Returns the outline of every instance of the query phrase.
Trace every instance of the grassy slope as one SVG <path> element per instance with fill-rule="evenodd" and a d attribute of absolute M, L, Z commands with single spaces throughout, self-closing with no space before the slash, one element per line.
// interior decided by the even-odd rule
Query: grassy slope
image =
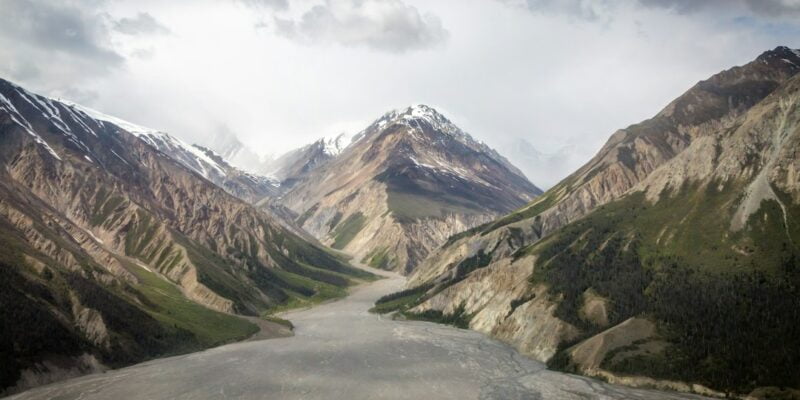
<path fill-rule="evenodd" d="M 154 241 L 165 239 L 158 235 L 159 225 L 155 217 L 143 210 L 137 210 L 136 216 L 125 235 L 125 254 L 138 259 L 161 271 L 168 271 L 184 259 L 184 254 L 176 245 L 185 250 L 185 255 L 198 269 L 198 280 L 220 295 L 233 301 L 236 312 L 254 315 L 344 296 L 346 287 L 352 284 L 354 279 L 368 280 L 377 278 L 367 272 L 351 267 L 341 256 L 312 245 L 285 231 L 264 225 L 266 250 L 280 268 L 269 268 L 257 260 L 258 249 L 237 243 L 232 247 L 222 250 L 224 257 L 211 249 L 175 231 L 169 231 L 168 240 L 173 238 L 160 251 L 160 243 Z M 119 216 L 114 212 L 123 201 L 108 194 L 101 186 L 96 196 L 93 218 L 99 225 L 113 220 Z M 359 231 L 364 217 L 359 214 L 339 225 L 340 240 L 349 241 Z M 256 288 L 267 296 L 266 300 L 257 292 Z M 249 243 L 255 243 L 256 239 L 251 237 Z M 149 245 L 153 250 L 146 251 Z"/>
<path fill-rule="evenodd" d="M 555 315 L 579 328 L 583 335 L 573 342 L 564 344 L 563 348 L 602 331 L 604 327 L 594 325 L 580 316 L 583 294 L 589 288 L 609 300 L 609 321 L 613 325 L 633 316 L 643 316 L 657 322 L 659 333 L 671 346 L 664 352 L 649 353 L 642 351 L 648 343 L 639 343 L 611 354 L 603 361 L 603 367 L 618 373 L 697 382 L 719 390 L 746 392 L 758 386 L 800 386 L 800 373 L 795 367 L 800 361 L 800 325 L 790 322 L 800 320 L 800 250 L 792 243 L 800 243 L 800 206 L 788 206 L 789 238 L 779 205 L 773 201 L 764 201 L 758 213 L 751 216 L 745 230 L 730 233 L 729 225 L 741 192 L 741 186 L 731 183 L 721 186 L 714 181 L 707 185 L 686 186 L 663 195 L 659 202 L 650 205 L 641 193 L 632 194 L 602 207 L 539 242 L 519 250 L 514 258 L 536 253 L 539 261 L 530 282 L 548 284 L 553 299 L 559 302 Z M 407 310 L 436 294 L 424 286 L 389 295 L 378 301 L 372 311 L 382 313 Z M 478 254 L 456 266 L 464 272 L 440 287 L 447 287 L 475 269 L 484 267 L 491 255 Z M 542 199 L 517 213 L 524 216 L 497 221 L 498 226 L 537 214 L 550 202 L 546 194 Z M 455 315 L 421 315 L 408 317 L 448 323 L 461 323 L 470 316 Z M 566 352 L 560 352 L 551 362 L 551 367 L 574 371 Z M 478 227 L 477 231 L 488 231 L 494 228 Z M 788 196 L 779 194 L 788 204 Z"/>
<path fill-rule="evenodd" d="M 385 247 L 382 247 L 371 250 L 361 261 L 361 262 L 366 264 L 373 268 L 380 269 L 387 269 L 393 262 L 393 258 L 389 251 L 389 249 Z"/>
<path fill-rule="evenodd" d="M 332 232 L 334 240 L 334 242 L 331 247 L 335 249 L 343 249 L 362 229 L 366 221 L 366 217 L 362 213 L 358 212 L 351 215 L 337 226 L 337 228 Z"/>
<path fill-rule="evenodd" d="M 707 186 L 683 187 L 652 206 L 639 194 L 634 194 L 600 208 L 542 241 L 518 252 L 518 256 L 536 252 L 540 258 L 531 281 L 550 285 L 553 299 L 564 296 L 555 313 L 558 317 L 581 328 L 587 338 L 603 329 L 579 317 L 582 293 L 589 288 L 611 300 L 610 321 L 613 325 L 638 314 L 656 320 L 661 333 L 672 345 L 668 351 L 659 354 L 641 355 L 617 362 L 605 361 L 605 367 L 617 372 L 645 374 L 655 377 L 699 382 L 718 389 L 745 392 L 757 386 L 798 386 L 800 375 L 793 366 L 800 360 L 800 328 L 789 322 L 800 319 L 800 280 L 799 251 L 788 238 L 777 203 L 766 200 L 759 211 L 751 217 L 745 230 L 733 233 L 728 230 L 740 191 L 733 183 L 718 191 L 716 182 Z M 569 369 L 568 357 L 554 357 L 554 366 Z M 778 351 L 774 343 L 783 344 Z"/>
<path fill-rule="evenodd" d="M 141 283 L 135 287 L 150 303 L 151 307 L 146 308 L 147 312 L 163 324 L 180 328 L 192 332 L 200 345 L 208 347 L 239 340 L 246 338 L 257 332 L 258 327 L 244 319 L 210 310 L 193 302 L 185 297 L 173 284 L 154 274 L 139 267 L 130 267 Z"/>
<path fill-rule="evenodd" d="M 62 269 L 59 263 L 33 250 L 14 229 L 0 220 L 3 229 L 0 238 L 0 318 L 5 322 L 0 329 L 0 352 L 4 361 L 0 370 L 0 389 L 14 384 L 20 377 L 19 372 L 51 356 L 76 356 L 83 353 L 95 354 L 102 362 L 114 368 L 160 356 L 187 352 L 242 339 L 256 332 L 258 328 L 244 320 L 207 309 L 185 298 L 176 287 L 153 274 L 124 260 L 121 261 L 142 281 L 134 286 L 119 281 L 107 286 L 73 272 Z M 73 299 L 78 299 L 83 306 L 94 309 L 101 315 L 110 335 L 111 347 L 107 349 L 98 347 L 87 340 L 71 321 Z M 44 264 L 44 268 L 39 272 L 29 266 L 25 257 L 31 257 Z M 88 259 L 84 271 L 89 275 L 101 270 Z M 51 239 L 58 237 L 44 228 L 43 233 Z"/>

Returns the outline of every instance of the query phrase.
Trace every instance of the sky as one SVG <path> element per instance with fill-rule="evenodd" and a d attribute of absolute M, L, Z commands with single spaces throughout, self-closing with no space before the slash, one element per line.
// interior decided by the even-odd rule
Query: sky
<path fill-rule="evenodd" d="M 698 81 L 724 69 L 750 61 L 763 51 L 782 45 L 800 49 L 800 0 L 209 0 L 0 0 L 0 76 L 43 94 L 71 100 L 144 126 L 160 129 L 191 142 L 209 144 L 217 135 L 234 135 L 255 153 L 276 155 L 326 136 L 359 131 L 387 111 L 418 103 L 432 105 L 466 131 L 520 163 L 532 182 L 548 187 L 591 158 L 614 131 L 650 117 Z"/>

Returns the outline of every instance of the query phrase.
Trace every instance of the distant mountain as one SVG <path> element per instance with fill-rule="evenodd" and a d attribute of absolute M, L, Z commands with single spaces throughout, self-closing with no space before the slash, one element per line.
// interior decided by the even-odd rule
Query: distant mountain
<path fill-rule="evenodd" d="M 229 131 L 226 127 L 220 127 L 210 140 L 203 141 L 203 147 L 207 148 L 218 154 L 231 165 L 249 172 L 263 175 L 267 175 L 272 158 L 269 156 L 262 157 L 243 144 L 234 133 Z"/>
<path fill-rule="evenodd" d="M 523 172 L 527 178 L 543 188 L 550 188 L 575 169 L 584 160 L 579 160 L 580 155 L 573 146 L 565 146 L 552 153 L 543 153 L 527 140 L 523 138 L 515 138 L 502 142 L 498 147 L 498 151 Z"/>
<path fill-rule="evenodd" d="M 492 219 L 524 204 L 541 192 L 504 158 L 483 143 L 476 141 L 431 107 L 420 105 L 386 113 L 351 140 L 322 140 L 283 157 L 287 162 L 277 177 L 290 181 L 292 186 L 279 201 L 300 215 L 298 223 L 323 242 L 339 249 L 344 249 L 373 266 L 407 272 L 450 235 Z"/>
<path fill-rule="evenodd" d="M 408 286 L 419 287 L 407 306 L 412 313 L 468 316 L 469 326 L 513 344 L 526 354 L 550 363 L 551 367 L 597 376 L 613 382 L 686 391 L 752 393 L 758 399 L 786 387 L 800 388 L 800 324 L 800 174 L 800 51 L 779 47 L 740 67 L 733 67 L 695 85 L 651 119 L 615 132 L 597 155 L 581 168 L 523 208 L 490 223 L 456 235 L 418 267 Z"/>
<path fill-rule="evenodd" d="M 246 337 L 258 328 L 228 313 L 256 315 L 289 305 L 308 304 L 344 294 L 348 284 L 371 276 L 348 265 L 343 259 L 291 232 L 272 216 L 227 193 L 222 187 L 243 197 L 253 196 L 266 183 L 234 170 L 213 153 L 187 145 L 164 133 L 147 129 L 74 105 L 38 95 L 0 79 L 0 263 L 0 390 L 14 390 L 108 367 L 116 367 L 162 355 L 202 348 Z"/>
<path fill-rule="evenodd" d="M 280 190 L 280 182 L 275 178 L 270 176 L 260 175 L 242 170 L 233 166 L 220 155 L 207 148 L 197 145 L 192 145 L 192 147 L 200 151 L 209 159 L 214 162 L 219 170 L 215 169 L 210 175 L 209 180 L 221 187 L 231 194 L 249 203 L 255 203 L 265 198 L 277 195 Z M 222 171 L 221 175 L 216 174 L 217 171 Z"/>
<path fill-rule="evenodd" d="M 267 168 L 268 173 L 280 180 L 283 187 L 283 192 L 305 180 L 312 171 L 324 165 L 336 157 L 355 140 L 354 138 L 343 133 L 336 136 L 328 138 L 322 138 L 313 143 L 288 152 L 278 157 L 274 160 L 270 162 Z"/>

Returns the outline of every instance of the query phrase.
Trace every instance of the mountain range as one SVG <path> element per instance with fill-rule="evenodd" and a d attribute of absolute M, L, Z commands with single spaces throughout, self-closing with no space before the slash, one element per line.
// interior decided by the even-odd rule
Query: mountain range
<path fill-rule="evenodd" d="M 350 264 L 360 263 L 409 275 L 407 289 L 379 299 L 373 311 L 406 318 L 448 323 L 486 333 L 555 369 L 597 377 L 613 383 L 714 395 L 789 396 L 800 383 L 800 216 L 800 51 L 781 46 L 694 85 L 650 119 L 614 132 L 593 159 L 544 192 L 528 180 L 539 169 L 563 164 L 570 154 L 544 155 L 525 140 L 503 147 L 505 156 L 474 138 L 432 107 L 421 104 L 389 111 L 356 134 L 324 138 L 275 158 L 261 158 L 228 133 L 202 146 L 74 104 L 41 96 L 0 78 L 0 342 L 0 395 L 67 377 L 114 368 L 160 356 L 188 352 L 246 338 L 259 329 L 241 316 L 268 316 L 274 312 L 345 296 L 349 286 L 378 278 Z"/>
<path fill-rule="evenodd" d="M 269 214 L 242 200 L 260 197 L 274 189 L 274 182 L 235 169 L 207 150 L 188 145 L 165 133 L 140 127 L 76 105 L 38 95 L 0 79 L 0 249 L 0 286 L 0 318 L 3 322 L 0 343 L 4 361 L 0 371 L 0 387 L 16 390 L 78 373 L 123 365 L 160 355 L 193 350 L 247 337 L 258 329 L 253 324 L 227 314 L 259 315 L 289 306 L 313 303 L 345 294 L 346 286 L 374 277 L 349 266 L 345 258 L 298 236 Z"/>
<path fill-rule="evenodd" d="M 540 191 L 495 151 L 474 140 L 431 108 L 422 106 L 387 114 L 353 139 L 345 135 L 318 141 L 267 163 L 261 160 L 263 175 L 235 167 L 221 155 L 206 147 L 189 144 L 165 132 L 143 127 L 77 104 L 40 96 L 8 81 L 0 80 L 0 130 L 2 134 L 0 212 L 3 269 L 2 316 L 2 347 L 4 358 L 0 386 L 9 392 L 79 374 L 113 368 L 157 356 L 194 350 L 247 337 L 258 328 L 230 314 L 258 316 L 345 295 L 347 286 L 375 278 L 349 265 L 346 257 L 328 250 L 321 242 L 349 252 L 377 267 L 408 269 L 448 235 L 489 220 L 527 202 Z M 245 149 L 235 140 L 222 152 L 241 160 Z M 397 237 L 374 234 L 389 227 Z M 363 225 L 372 236 L 359 232 Z M 346 246 L 353 238 L 359 246 Z"/>
<path fill-rule="evenodd" d="M 800 51 L 779 47 L 740 67 L 734 67 L 698 83 L 650 119 L 615 132 L 592 160 L 529 204 L 494 221 L 455 235 L 426 259 L 411 276 L 408 290 L 386 299 L 409 315 L 464 321 L 464 325 L 506 341 L 532 357 L 549 363 L 554 368 L 596 376 L 613 382 L 711 394 L 756 392 L 766 387 L 797 387 L 800 380 L 795 364 L 800 360 L 800 332 L 797 323 L 800 311 L 798 260 L 800 253 L 800 187 L 798 178 L 800 137 Z"/>
<path fill-rule="evenodd" d="M 477 141 L 431 107 L 422 104 L 386 113 L 352 138 L 339 137 L 329 141 L 321 140 L 284 157 L 293 160 L 284 170 L 292 174 L 279 174 L 285 185 L 292 187 L 279 198 L 281 203 L 299 215 L 298 224 L 325 244 L 347 251 L 361 261 L 374 267 L 409 272 L 450 235 L 491 220 L 524 204 L 542 192 L 527 180 L 522 173 L 498 153 L 483 143 Z"/>

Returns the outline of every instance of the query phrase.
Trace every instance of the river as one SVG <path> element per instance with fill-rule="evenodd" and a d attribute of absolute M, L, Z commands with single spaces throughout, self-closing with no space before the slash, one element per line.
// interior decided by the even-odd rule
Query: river
<path fill-rule="evenodd" d="M 295 335 L 291 337 L 231 344 L 192 354 L 160 359 L 105 373 L 85 376 L 37 388 L 15 395 L 11 399 L 112 399 L 116 400 L 139 399 L 435 399 L 678 399 L 700 397 L 614 386 L 592 379 L 547 370 L 543 364 L 523 356 L 510 347 L 476 332 L 426 322 L 398 321 L 372 314 L 367 311 L 380 296 L 401 289 L 405 278 L 384 273 L 388 278 L 354 288 L 347 298 L 305 310 L 292 311 L 283 316 L 295 324 Z"/>

